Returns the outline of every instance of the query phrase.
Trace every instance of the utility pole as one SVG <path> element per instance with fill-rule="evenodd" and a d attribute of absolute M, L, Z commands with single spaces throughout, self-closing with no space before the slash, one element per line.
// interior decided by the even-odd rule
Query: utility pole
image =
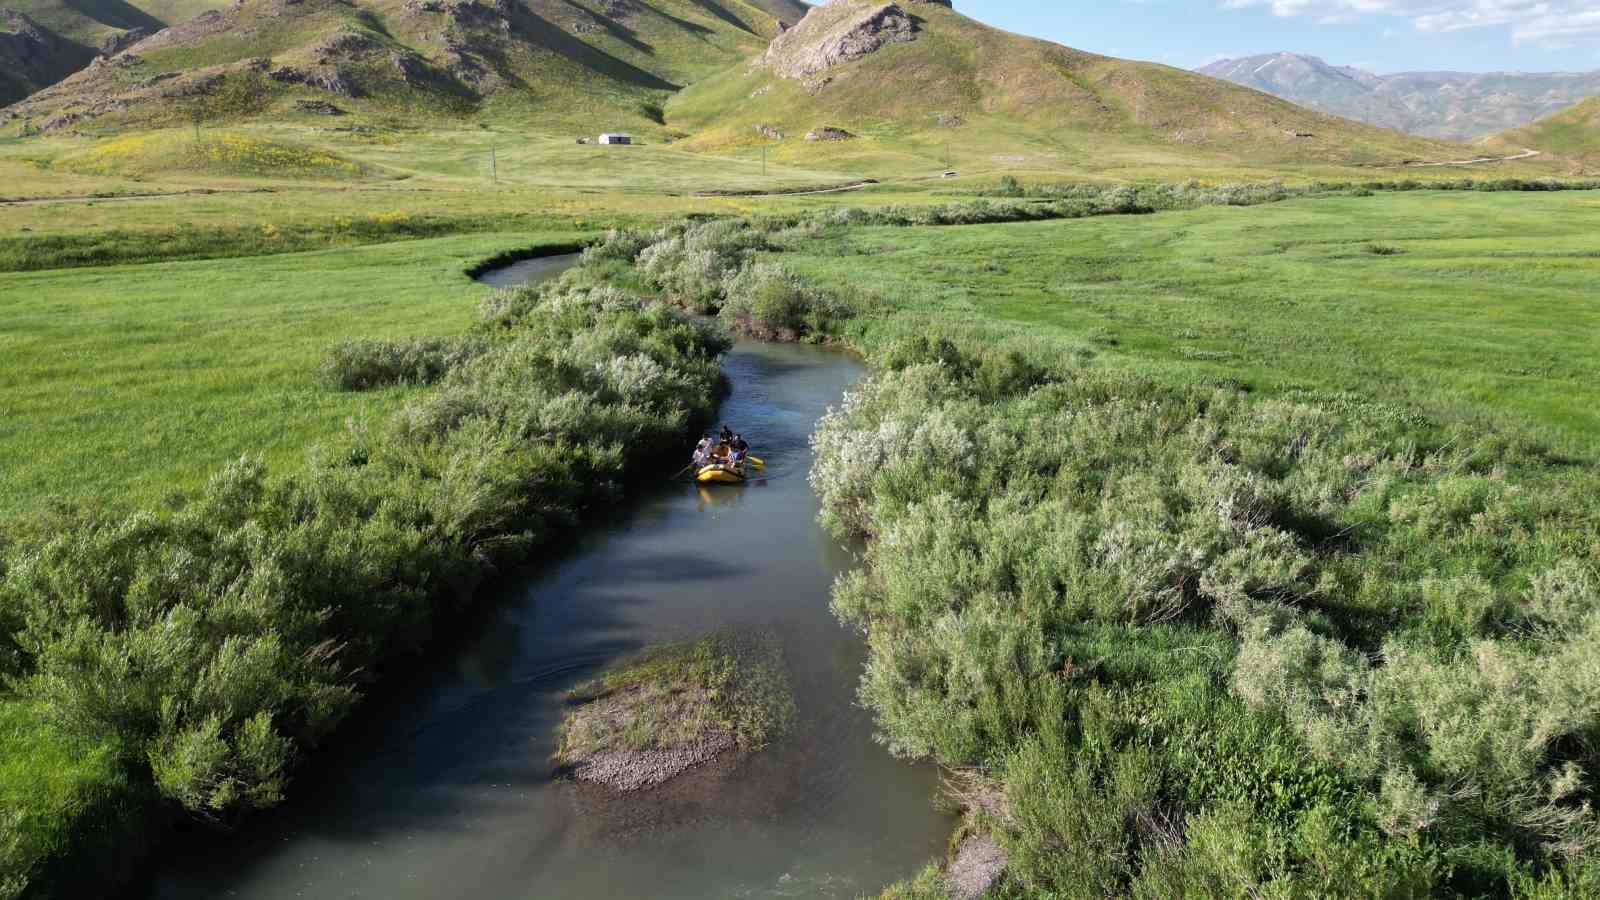
<path fill-rule="evenodd" d="M 767 169 L 768 147 L 765 143 L 762 146 L 762 176 L 764 179 L 767 175 Z"/>
<path fill-rule="evenodd" d="M 496 184 L 498 183 L 497 167 L 497 153 L 496 148 L 491 147 L 491 176 L 492 182 Z"/>

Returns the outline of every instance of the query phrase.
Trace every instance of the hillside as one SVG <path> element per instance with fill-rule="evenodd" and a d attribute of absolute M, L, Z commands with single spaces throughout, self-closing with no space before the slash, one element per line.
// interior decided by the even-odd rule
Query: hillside
<path fill-rule="evenodd" d="M 659 128 L 660 106 L 679 87 L 754 54 L 804 11 L 794 0 L 492 0 L 369 0 L 243 0 L 161 31 L 11 108 L 11 117 L 28 117 L 48 131 L 70 128 L 126 128 L 185 122 L 363 112 L 412 122 L 467 115 L 523 121 L 590 134 L 605 128 Z"/>
<path fill-rule="evenodd" d="M 60 80 L 88 63 L 95 55 L 89 48 L 67 39 L 19 11 L 11 9 L 0 9 L 0 107 L 9 104 Z"/>
<path fill-rule="evenodd" d="M 1600 96 L 1595 96 L 1564 110 L 1541 119 L 1527 126 L 1492 136 L 1484 142 L 1486 146 L 1504 149 L 1530 147 L 1560 158 L 1568 164 L 1571 174 L 1600 174 Z"/>
<path fill-rule="evenodd" d="M 1265 92 L 1318 110 L 1414 134 L 1450 140 L 1469 140 L 1526 124 L 1600 92 L 1600 71 L 1585 73 L 1517 73 L 1413 72 L 1379 75 L 1352 67 L 1331 65 L 1316 57 L 1292 53 L 1273 53 L 1215 62 L 1197 71 Z"/>
<path fill-rule="evenodd" d="M 668 123 L 692 148 L 717 152 L 767 142 L 785 157 L 824 158 L 836 166 L 894 157 L 945 162 L 971 168 L 1055 166 L 1075 160 L 1125 160 L 1129 166 L 1165 165 L 1179 169 L 1196 161 L 1279 164 L 1394 164 L 1408 159 L 1456 157 L 1463 149 L 1313 112 L 1258 92 L 1165 66 L 1109 58 L 998 30 L 966 17 L 943 2 L 835 0 L 780 37 L 759 61 L 722 72 L 681 92 L 668 107 Z"/>

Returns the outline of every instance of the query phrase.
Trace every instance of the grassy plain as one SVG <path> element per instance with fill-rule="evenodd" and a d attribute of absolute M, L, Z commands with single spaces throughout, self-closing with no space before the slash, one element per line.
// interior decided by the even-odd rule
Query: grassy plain
<path fill-rule="evenodd" d="M 48 497 L 116 497 L 140 506 L 172 490 L 194 488 L 226 461 L 249 451 L 276 463 L 300 458 L 308 445 L 339 431 L 348 417 L 380 417 L 403 399 L 399 388 L 360 395 L 328 391 L 316 383 L 317 364 L 333 342 L 350 337 L 390 338 L 462 332 L 474 319 L 478 301 L 489 292 L 465 276 L 463 269 L 497 252 L 578 241 L 584 231 L 547 231 L 433 239 L 241 260 L 196 261 L 0 274 L 0 295 L 7 327 L 0 331 L 0 353 L 9 361 L 0 377 L 0 409 L 7 426 L 0 434 L 0 517 L 24 512 Z"/>
<path fill-rule="evenodd" d="M 17 362 L 0 375 L 0 452 L 0 519 L 35 508 L 49 495 L 110 497 L 146 508 L 174 489 L 194 489 L 226 461 L 249 450 L 280 470 L 356 416 L 379 421 L 404 401 L 441 418 L 448 410 L 412 390 L 343 394 L 316 386 L 316 366 L 329 346 L 346 337 L 398 338 L 465 332 L 484 293 L 461 274 L 468 264 L 510 249 L 571 241 L 613 223 L 645 224 L 689 213 L 781 212 L 851 205 L 943 202 L 993 178 L 925 184 L 910 178 L 860 192 L 771 198 L 690 196 L 707 183 L 738 190 L 774 181 L 658 147 L 605 157 L 614 169 L 584 164 L 589 149 L 548 141 L 509 152 L 501 187 L 485 189 L 475 160 L 494 138 L 465 133 L 407 164 L 402 145 L 341 143 L 338 157 L 361 160 L 365 173 L 350 182 L 222 177 L 211 171 L 155 172 L 163 189 L 236 192 L 126 200 L 55 200 L 6 206 L 0 241 L 32 248 L 60 238 L 133 247 L 122 259 L 186 255 L 182 233 L 241 235 L 232 252 L 269 256 L 0 273 L 0 353 Z M 951 227 L 790 229 L 771 259 L 846 299 L 857 317 L 843 327 L 875 354 L 906 336 L 947 335 L 986 361 L 974 376 L 1006 403 L 1029 403 L 1005 391 L 1031 377 L 1031 361 L 1012 372 L 987 348 L 1015 341 L 1040 360 L 1102 371 L 1108 383 L 1187 388 L 1232 384 L 1335 412 L 1390 410 L 1402 422 L 1417 412 L 1455 424 L 1495 423 L 1591 459 L 1600 424 L 1594 413 L 1600 243 L 1589 226 L 1600 207 L 1595 193 L 1501 194 L 1411 192 L 1028 224 Z M 1251 714 L 1232 749 L 1213 739 L 1243 707 L 1227 690 L 1236 643 L 1210 626 L 1141 633 L 1110 614 L 1064 647 L 1105 660 L 1113 679 L 1140 680 L 1151 671 L 1176 700 L 1151 707 L 1186 724 L 1173 732 L 1195 757 L 1194 800 L 1330 774 L 1284 762 L 1282 775 L 1221 758 L 1296 760 L 1301 739 L 1266 713 Z M 98 803 L 135 803 L 99 749 L 27 724 L 38 714 L 20 694 L 0 702 L 0 752 L 32 763 L 0 772 L 0 787 L 34 818 L 9 826 L 49 859 Z M 1057 745 L 969 745 L 1019 755 L 1011 776 L 1018 793 L 1079 795 L 1094 785 L 1065 788 L 1041 774 L 1069 771 Z M 1404 587 L 1419 579 L 1431 551 L 1419 544 L 1403 575 L 1354 600 L 1383 615 L 1419 601 Z M 402 230 L 407 219 L 478 233 L 428 239 Z M 0 145 L 0 165 L 26 166 L 43 185 L 52 169 L 15 156 L 19 144 Z M 1133 429 L 1117 446 L 1124 466 L 1143 466 L 1127 445 L 1170 435 Z M 443 511 L 481 496 L 466 485 L 428 500 Z M 403 498 L 417 478 L 395 455 L 392 490 Z M 341 230 L 352 217 L 396 223 L 393 232 Z M 1336 781 L 1340 798 L 1364 797 L 1360 773 Z M 1359 509 L 1350 519 L 1378 533 L 1387 516 Z M 845 587 L 841 610 L 865 609 L 872 601 Z M 1178 645 L 1207 655 L 1201 667 L 1169 655 Z M 1238 823 L 1216 816 L 1204 833 L 1218 840 Z M 57 147 L 60 161 L 93 151 L 87 142 Z M 1518 582 L 1497 568 L 1484 575 L 1508 590 Z M 805 170 L 791 184 L 805 183 L 838 174 Z M 780 279 L 753 280 L 761 301 Z M 1353 579 L 1361 561 L 1327 569 Z M 906 483 L 952 486 L 926 473 Z M 971 755 L 940 750 L 939 756 L 968 765 Z M 29 781 L 35 766 L 48 767 L 51 779 Z M 1366 625 L 1337 633 L 1356 643 Z M 1033 822 L 1061 812 L 1041 807 Z M 466 433 L 461 448 L 483 448 Z"/>
<path fill-rule="evenodd" d="M 1600 233 L 1593 228 L 1600 206 L 1597 193 L 1476 194 L 1420 192 L 1294 201 L 1253 208 L 1214 207 L 1150 216 L 928 229 L 856 229 L 837 242 L 782 255 L 785 263 L 835 289 L 857 291 L 897 312 L 871 327 L 918 333 L 931 323 L 1002 324 L 1017 334 L 1055 334 L 1079 344 L 1107 364 L 1189 382 L 1239 381 L 1258 391 L 1336 401 L 1347 396 L 1393 403 L 1447 419 L 1508 421 L 1566 446 L 1592 446 L 1600 436 L 1600 364 L 1592 350 L 1600 324 Z"/>

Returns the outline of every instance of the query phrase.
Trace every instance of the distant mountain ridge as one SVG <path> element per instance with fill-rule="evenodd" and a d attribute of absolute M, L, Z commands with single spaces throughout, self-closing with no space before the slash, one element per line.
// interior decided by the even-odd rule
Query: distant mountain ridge
<path fill-rule="evenodd" d="M 1449 140 L 1471 140 L 1528 124 L 1600 93 L 1600 71 L 1584 73 L 1460 72 L 1413 72 L 1379 75 L 1351 66 L 1334 66 L 1315 56 L 1284 52 L 1217 61 L 1197 70 L 1201 73 L 1255 89 L 1322 111 L 1410 133 Z"/>

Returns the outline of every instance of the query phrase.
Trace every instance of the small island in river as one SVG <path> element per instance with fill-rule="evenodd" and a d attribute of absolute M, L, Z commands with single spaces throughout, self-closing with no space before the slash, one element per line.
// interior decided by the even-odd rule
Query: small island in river
<path fill-rule="evenodd" d="M 775 634 L 729 630 L 720 630 L 705 637 L 649 648 L 570 692 L 554 759 L 561 774 L 625 793 L 654 788 L 694 768 L 730 754 L 744 754 L 760 750 L 791 727 L 796 713 L 780 642 Z"/>

